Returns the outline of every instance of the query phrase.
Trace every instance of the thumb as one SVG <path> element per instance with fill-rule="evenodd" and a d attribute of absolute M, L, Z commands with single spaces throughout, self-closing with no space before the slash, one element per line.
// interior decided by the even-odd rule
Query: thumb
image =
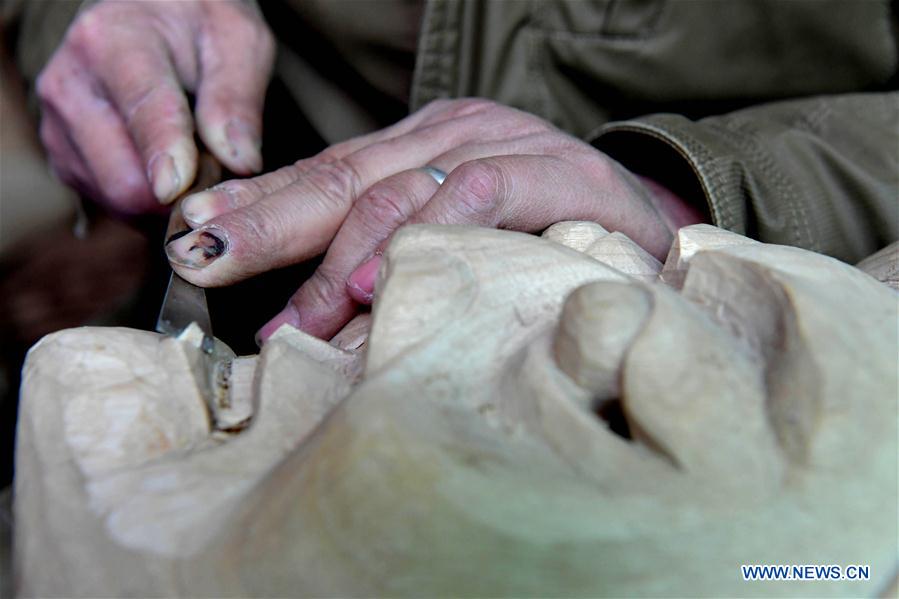
<path fill-rule="evenodd" d="M 200 67 L 200 77 L 197 84 L 196 119 L 199 135 L 212 153 L 233 172 L 245 175 L 260 171 L 262 167 L 261 147 L 262 115 L 266 88 L 272 70 L 275 52 L 275 42 L 264 22 L 246 6 L 232 3 L 214 3 L 209 9 L 207 28 L 199 34 L 198 47 Z"/>

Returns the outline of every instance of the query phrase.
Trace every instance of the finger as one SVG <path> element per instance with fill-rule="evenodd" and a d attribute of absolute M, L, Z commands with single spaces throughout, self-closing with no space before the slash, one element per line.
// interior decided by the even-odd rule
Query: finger
<path fill-rule="evenodd" d="M 339 266 L 330 270 L 347 282 L 347 292 L 352 299 L 359 303 L 367 304 L 371 303 L 373 291 L 373 275 L 377 269 L 363 270 L 361 275 L 351 279 L 349 275 L 376 251 L 382 250 L 388 237 L 424 206 L 439 186 L 433 178 L 417 169 L 407 175 L 417 181 L 427 181 L 427 193 L 398 193 L 389 186 L 382 188 L 381 184 L 392 179 L 378 183 L 365 193 L 356 203 L 344 222 L 329 249 L 325 260 L 330 256 L 340 256 Z M 433 159 L 429 164 L 446 172 L 451 172 L 459 165 L 476 159 L 498 155 L 534 152 L 557 145 L 552 141 L 560 136 L 541 133 L 498 141 L 467 143 Z M 328 304 L 339 301 L 337 297 L 329 296 L 324 292 L 324 288 L 334 288 L 333 282 L 329 280 L 323 289 L 310 295 L 308 301 L 303 297 L 293 300 L 301 315 L 314 314 L 327 309 Z M 409 188 L 413 187 L 403 180 L 402 187 Z M 310 279 L 307 285 L 315 284 L 316 280 Z"/>
<path fill-rule="evenodd" d="M 363 259 L 371 255 L 377 245 L 424 205 L 437 189 L 439 184 L 429 175 L 417 169 L 402 172 L 381 181 L 366 190 L 355 204 L 332 242 L 320 266 L 292 297 L 283 311 L 261 329 L 258 336 L 263 342 L 281 323 L 286 322 L 318 337 L 330 338 L 356 314 L 358 306 L 347 286 L 347 278 Z"/>
<path fill-rule="evenodd" d="M 198 172 L 192 189 L 201 189 L 221 180 L 223 166 L 209 152 L 204 152 L 199 155 L 198 162 Z M 170 213 L 165 238 L 167 243 L 190 232 L 191 226 L 184 220 L 180 205 L 183 200 L 176 200 Z"/>
<path fill-rule="evenodd" d="M 69 54 L 62 53 L 40 78 L 39 91 L 46 111 L 51 111 L 58 120 L 96 186 L 97 198 L 118 211 L 128 214 L 144 213 L 158 208 L 136 150 L 119 114 L 106 98 L 96 94 L 87 77 L 79 75 Z"/>
<path fill-rule="evenodd" d="M 324 162 L 330 162 L 332 158 L 320 155 L 312 158 L 301 160 L 294 164 L 285 166 L 275 171 L 248 179 L 238 179 L 222 182 L 210 188 L 186 197 L 181 204 L 184 220 L 193 227 L 198 227 L 215 218 L 248 206 L 293 184 L 307 171 Z M 332 149 L 333 159 L 345 154 Z"/>
<path fill-rule="evenodd" d="M 197 117 L 199 133 L 209 148 L 234 171 L 243 174 L 258 171 L 261 167 L 260 141 L 261 137 L 261 116 L 265 91 L 274 61 L 274 42 L 269 32 L 257 20 L 235 17 L 226 11 L 216 13 L 207 30 L 203 32 L 203 41 L 200 45 L 200 59 L 203 75 L 199 83 L 197 98 Z M 407 133 L 429 119 L 440 121 L 439 115 L 444 114 L 446 119 L 473 112 L 488 103 L 481 101 L 457 102 L 450 111 L 451 103 L 445 101 L 432 103 L 391 127 L 338 145 L 329 155 L 339 158 L 377 141 Z M 236 5 L 231 10 L 242 11 L 244 7 Z"/>
<path fill-rule="evenodd" d="M 166 50 L 162 45 L 151 41 L 146 44 L 132 45 L 127 55 L 109 50 L 103 56 L 106 64 L 100 68 L 107 93 L 121 115 L 144 165 L 155 197 L 162 203 L 169 203 L 189 187 L 195 175 L 197 160 L 197 149 L 193 141 L 193 122 L 188 104 Z M 117 48 L 112 40 L 107 48 Z"/>
<path fill-rule="evenodd" d="M 206 146 L 231 170 L 241 175 L 260 171 L 262 167 L 261 144 L 263 107 L 266 89 L 274 63 L 275 49 L 274 39 L 260 19 L 247 15 L 247 8 L 238 4 L 220 4 L 210 15 L 206 28 L 201 32 L 198 47 L 201 77 L 198 81 L 196 111 L 198 131 Z"/>
<path fill-rule="evenodd" d="M 462 157 L 484 151 L 474 149 L 478 144 L 485 148 L 495 143 L 497 147 L 508 148 L 508 140 L 535 133 L 529 124 L 494 122 L 489 115 L 480 112 L 431 123 L 423 123 L 407 133 L 379 141 L 358 150 L 347 156 L 347 160 L 357 164 L 357 169 L 364 170 L 377 180 L 402 171 L 436 163 L 438 157 L 448 154 L 445 161 L 451 169 Z"/>
<path fill-rule="evenodd" d="M 483 112 L 485 107 L 492 103 L 479 100 L 447 101 L 433 101 L 412 115 L 386 128 L 333 145 L 316 156 L 256 178 L 225 182 L 212 189 L 186 198 L 182 205 L 185 220 L 195 227 L 224 214 L 248 206 L 296 181 L 304 172 L 321 164 L 345 159 L 370 147 L 369 154 L 387 162 L 390 158 L 385 152 L 385 148 L 394 148 L 404 154 L 409 152 L 409 144 L 416 144 L 416 137 L 435 137 L 444 135 L 443 130 L 435 126 L 452 120 Z M 455 124 L 451 129 L 482 133 L 481 123 L 470 120 Z M 479 155 L 498 154 L 499 142 L 484 145 Z M 447 144 L 458 143 L 454 137 L 446 140 Z M 414 131 L 418 131 L 417 136 L 406 136 Z M 416 164 L 425 157 L 415 157 Z M 450 163 L 457 158 L 447 158 Z"/>
<path fill-rule="evenodd" d="M 69 139 L 59 116 L 52 108 L 45 106 L 42 112 L 39 134 L 41 141 L 48 153 L 48 159 L 51 169 L 60 181 L 91 197 L 96 197 L 97 190 L 96 183 L 81 157 Z"/>
<path fill-rule="evenodd" d="M 459 124 L 470 116 L 416 129 L 405 135 L 369 145 L 341 159 L 312 162 L 295 182 L 249 205 L 209 220 L 197 231 L 167 246 L 168 257 L 181 275 L 196 284 L 208 286 L 225 285 L 267 270 L 299 262 L 325 251 L 353 204 L 362 192 L 376 182 L 399 172 L 417 167 L 457 145 L 477 136 L 480 119 Z"/>
<path fill-rule="evenodd" d="M 357 302 L 364 305 L 368 305 L 372 303 L 375 291 L 375 286 L 377 274 L 382 260 L 382 255 L 385 248 L 382 242 L 375 251 L 374 255 L 359 265 L 347 278 L 347 288 L 350 295 Z"/>
<path fill-rule="evenodd" d="M 196 228 L 217 217 L 252 204 L 288 186 L 296 181 L 304 170 L 300 162 L 294 165 L 290 165 L 254 178 L 225 181 L 212 187 L 186 197 L 181 204 L 180 209 L 185 221 L 192 227 Z"/>
<path fill-rule="evenodd" d="M 623 232 L 654 255 L 664 254 L 672 236 L 649 202 L 635 196 L 635 187 L 616 163 L 586 151 L 582 154 L 570 153 L 568 157 L 541 155 L 497 156 L 470 161 L 455 169 L 431 200 L 407 224 L 426 223 L 469 225 L 506 228 L 534 233 L 560 220 L 587 220 L 601 223 L 609 229 Z"/>
<path fill-rule="evenodd" d="M 433 177 L 418 169 L 412 169 L 382 180 L 371 187 L 356 201 L 330 245 L 320 268 L 304 283 L 285 308 L 289 323 L 319 337 L 328 338 L 356 313 L 356 303 L 370 304 L 372 299 L 374 274 L 378 268 L 363 269 L 356 278 L 350 279 L 350 275 L 364 261 L 371 256 L 388 237 L 424 206 L 439 187 Z M 456 166 L 472 159 L 504 153 L 529 151 L 548 145 L 543 134 L 532 134 L 508 140 L 479 143 L 467 143 L 431 160 L 430 164 L 446 172 L 452 171 Z M 283 313 L 273 319 L 272 324 L 260 330 L 259 337 L 264 340 L 282 321 Z"/>
<path fill-rule="evenodd" d="M 524 231 L 536 231 L 560 220 L 578 219 L 591 220 L 597 216 L 588 199 L 569 190 L 578 186 L 579 173 L 573 172 L 569 163 L 553 156 L 533 155 L 507 155 L 475 159 L 462 164 L 450 173 L 441 187 L 420 210 L 403 224 L 443 224 L 509 228 Z M 385 238 L 374 250 L 375 255 L 359 265 L 346 279 L 353 297 L 364 303 L 370 303 L 374 292 L 375 276 L 380 263 L 380 257 L 390 240 Z"/>

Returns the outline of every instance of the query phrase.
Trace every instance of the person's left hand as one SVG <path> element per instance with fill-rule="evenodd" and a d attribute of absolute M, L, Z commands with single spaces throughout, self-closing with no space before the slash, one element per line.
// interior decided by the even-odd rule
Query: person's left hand
<path fill-rule="evenodd" d="M 356 314 L 360 304 L 371 300 L 378 259 L 375 253 L 401 225 L 416 223 L 466 224 L 535 232 L 561 220 L 591 220 L 624 233 L 657 257 L 664 258 L 676 228 L 702 219 L 700 213 L 671 194 L 643 182 L 606 155 L 535 116 L 485 100 L 465 99 L 434 102 L 389 128 L 333 146 L 316 156 L 254 179 L 229 181 L 186 199 L 180 208 L 185 219 L 195 230 L 169 242 L 166 248 L 174 269 L 185 278 L 201 286 L 223 286 L 264 271 L 305 260 L 328 250 L 321 265 L 293 296 L 284 309 L 259 331 L 263 341 L 284 322 L 322 338 L 329 338 Z M 442 186 L 420 167 L 430 165 L 449 174 Z"/>

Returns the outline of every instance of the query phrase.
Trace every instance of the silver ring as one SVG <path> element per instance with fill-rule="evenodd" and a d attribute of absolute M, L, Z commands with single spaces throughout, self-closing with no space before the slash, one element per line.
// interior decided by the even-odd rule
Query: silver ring
<path fill-rule="evenodd" d="M 435 167 L 428 165 L 422 166 L 418 170 L 428 174 L 436 181 L 438 185 L 442 185 L 448 174 L 442 170 Z"/>

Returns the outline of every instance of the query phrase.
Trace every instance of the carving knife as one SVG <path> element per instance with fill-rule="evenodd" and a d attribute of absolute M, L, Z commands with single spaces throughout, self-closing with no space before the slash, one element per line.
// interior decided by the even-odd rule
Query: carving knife
<path fill-rule="evenodd" d="M 185 280 L 173 271 L 171 275 L 156 324 L 156 331 L 165 335 L 177 337 L 194 321 L 203 332 L 202 350 L 211 356 L 215 345 L 206 297 L 204 289 Z M 183 219 L 179 207 L 181 199 L 190 194 L 213 185 L 221 179 L 222 169 L 220 164 L 209 154 L 205 152 L 200 155 L 198 162 L 198 172 L 193 187 L 174 203 L 166 234 L 166 241 L 190 231 Z"/>
<path fill-rule="evenodd" d="M 206 354 L 213 354 L 214 344 L 211 323 L 204 289 L 185 280 L 173 271 L 170 276 L 168 285 L 156 325 L 156 331 L 165 335 L 177 337 L 194 321 L 203 332 L 202 349 Z"/>
<path fill-rule="evenodd" d="M 156 324 L 156 331 L 170 337 L 179 337 L 194 322 L 203 334 L 200 348 L 202 352 L 198 365 L 201 375 L 197 380 L 206 405 L 213 431 L 236 432 L 248 424 L 249 419 L 245 419 L 237 426 L 232 421 L 234 415 L 230 413 L 229 384 L 232 361 L 236 355 L 223 343 L 214 338 L 204 289 L 185 280 L 173 271 L 171 275 Z M 166 234 L 167 241 L 191 231 L 182 217 L 179 205 L 184 196 L 209 187 L 221 180 L 222 167 L 209 153 L 202 153 L 199 158 L 198 173 L 194 186 L 174 203 Z"/>

